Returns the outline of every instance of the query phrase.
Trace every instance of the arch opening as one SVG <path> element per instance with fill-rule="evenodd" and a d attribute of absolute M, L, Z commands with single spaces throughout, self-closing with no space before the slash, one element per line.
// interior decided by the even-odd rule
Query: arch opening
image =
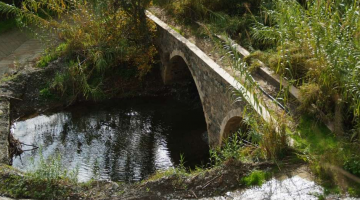
<path fill-rule="evenodd" d="M 240 109 L 234 109 L 236 110 L 231 110 L 224 119 L 221 126 L 221 130 L 220 134 L 219 143 L 220 146 L 223 145 L 223 142 L 234 134 L 239 130 L 243 131 L 242 132 L 242 133 L 246 133 L 249 131 L 250 127 L 245 123 L 244 123 L 242 115 L 242 110 Z M 244 135 L 242 135 L 242 137 L 247 137 Z"/>
<path fill-rule="evenodd" d="M 167 72 L 165 75 L 165 84 L 171 85 L 174 84 L 185 84 L 189 82 L 193 81 L 192 75 L 185 60 L 180 56 L 179 57 L 178 55 L 171 58 L 170 61 L 169 65 L 166 71 Z"/>
<path fill-rule="evenodd" d="M 191 107 L 202 108 L 202 99 L 195 80 L 193 76 L 188 62 L 181 52 L 175 50 L 170 56 L 170 60 L 168 65 L 165 70 L 164 79 L 165 84 L 171 86 L 172 93 L 175 97 L 177 99 L 184 102 L 188 103 Z"/>
<path fill-rule="evenodd" d="M 223 142 L 227 139 L 235 134 L 236 134 L 240 129 L 242 133 L 246 133 L 249 131 L 249 127 L 243 122 L 243 118 L 239 116 L 235 116 L 229 120 L 228 121 L 225 126 L 223 132 L 221 133 L 220 144 L 221 145 L 223 145 Z M 244 139 L 245 135 L 241 135 L 241 138 Z"/>
<path fill-rule="evenodd" d="M 224 129 L 223 136 L 222 134 L 223 139 L 225 139 L 227 138 L 237 131 L 241 128 L 242 128 L 241 123 L 242 125 L 242 118 L 238 116 L 231 118 L 227 123 Z"/>
<path fill-rule="evenodd" d="M 168 145 L 173 146 L 176 144 L 182 143 L 177 148 L 173 147 L 171 153 L 173 157 L 178 159 L 173 162 L 177 163 L 180 159 L 180 155 L 184 156 L 190 167 L 196 167 L 191 164 L 196 160 L 207 158 L 202 162 L 207 163 L 209 156 L 209 144 L 207 132 L 207 124 L 199 91 L 197 85 L 187 61 L 185 57 L 183 57 L 182 53 L 178 51 L 174 51 L 172 54 L 163 74 L 164 83 L 170 87 L 172 96 L 176 99 L 187 105 L 188 115 L 180 118 L 185 121 L 184 126 L 185 127 L 195 127 L 190 129 L 193 131 L 183 132 L 176 137 L 175 135 L 169 136 L 169 141 Z M 192 140 L 185 140 L 186 137 L 190 137 Z M 179 127 L 177 131 L 181 131 L 183 127 Z M 202 127 L 198 127 L 200 123 Z M 193 141 L 191 142 L 183 142 L 185 141 Z"/>

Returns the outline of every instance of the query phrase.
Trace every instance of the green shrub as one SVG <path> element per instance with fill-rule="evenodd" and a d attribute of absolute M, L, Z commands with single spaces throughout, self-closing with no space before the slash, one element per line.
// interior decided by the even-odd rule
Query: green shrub
<path fill-rule="evenodd" d="M 40 97 L 44 99 L 53 99 L 54 97 L 54 95 L 49 88 L 45 88 L 41 90 L 40 91 Z"/>
<path fill-rule="evenodd" d="M 144 10 L 150 5 L 151 0 L 140 0 L 118 1 L 112 3 L 108 1 L 95 0 L 91 1 L 81 1 L 47 0 L 41 1 L 23 0 L 20 8 L 15 7 L 0 1 L 0 13 L 15 15 L 22 24 L 22 26 L 30 29 L 37 27 L 36 32 L 41 32 L 41 35 L 46 34 L 51 38 L 55 37 L 66 44 L 51 50 L 42 57 L 38 63 L 38 67 L 46 67 L 48 63 L 62 55 L 61 52 L 65 51 L 68 55 L 69 59 L 75 61 L 74 65 L 69 66 L 69 74 L 72 78 L 63 84 L 69 86 L 63 88 L 70 88 L 74 99 L 81 96 L 86 98 L 98 96 L 104 88 L 103 84 L 114 69 L 131 66 L 136 69 L 136 74 L 132 79 L 140 79 L 146 75 L 151 69 L 155 61 L 154 59 L 157 52 L 153 42 L 155 34 L 156 25 L 147 20 Z"/>
<path fill-rule="evenodd" d="M 348 188 L 348 191 L 347 191 L 351 197 L 360 197 L 360 184 L 358 183 L 353 186 Z"/>
<path fill-rule="evenodd" d="M 251 186 L 260 186 L 267 180 L 271 177 L 271 174 L 267 172 L 259 170 L 255 170 L 250 173 L 250 174 L 245 177 L 242 178 L 240 182 L 243 186 L 244 185 L 248 187 Z"/>
<path fill-rule="evenodd" d="M 57 46 L 54 50 L 47 50 L 43 56 L 41 57 L 37 63 L 36 67 L 40 68 L 44 68 L 48 66 L 50 62 L 51 62 L 57 59 L 61 56 L 63 56 L 66 52 L 68 48 L 68 44 L 66 43 L 61 43 L 61 44 Z"/>
<path fill-rule="evenodd" d="M 344 169 L 353 174 L 356 176 L 360 177 L 360 156 L 356 155 L 352 155 L 349 159 L 344 162 Z"/>
<path fill-rule="evenodd" d="M 240 130 L 231 136 L 225 139 L 222 146 L 214 149 L 210 149 L 210 159 L 213 165 L 219 165 L 221 164 L 225 161 L 232 158 L 239 160 L 241 160 L 242 156 L 241 151 L 244 146 L 242 141 L 242 137 L 243 135 Z"/>

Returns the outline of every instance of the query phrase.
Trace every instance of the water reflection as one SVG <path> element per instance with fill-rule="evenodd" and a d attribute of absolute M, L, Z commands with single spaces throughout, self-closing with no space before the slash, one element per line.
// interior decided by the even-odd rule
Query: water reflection
<path fill-rule="evenodd" d="M 76 106 L 62 112 L 47 115 L 43 115 L 24 121 L 17 122 L 14 126 L 14 136 L 24 143 L 40 146 L 44 157 L 54 156 L 59 152 L 62 156 L 62 163 L 70 169 L 79 168 L 79 181 L 86 181 L 92 178 L 109 179 L 116 181 L 135 181 L 144 179 L 156 170 L 165 169 L 178 164 L 180 154 L 184 153 L 188 166 L 192 166 L 207 162 L 208 156 L 208 148 L 206 143 L 202 138 L 202 134 L 206 129 L 203 113 L 200 107 L 195 108 L 171 99 L 157 98 L 150 99 L 131 99 L 114 102 L 109 102 L 104 105 L 92 104 Z M 14 158 L 13 166 L 26 171 L 34 167 L 31 164 L 31 157 L 36 164 L 40 160 L 39 150 L 26 152 L 21 158 Z M 94 168 L 99 169 L 96 174 Z"/>

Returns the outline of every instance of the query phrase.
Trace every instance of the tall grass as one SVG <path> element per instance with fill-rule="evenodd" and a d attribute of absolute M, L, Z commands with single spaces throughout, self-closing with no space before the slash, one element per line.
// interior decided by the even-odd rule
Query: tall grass
<path fill-rule="evenodd" d="M 249 26 L 253 23 L 254 19 L 253 13 L 258 13 L 261 4 L 269 0 L 257 0 L 253 1 L 247 0 L 177 0 L 173 1 L 165 0 L 153 0 L 154 4 L 166 9 L 170 15 L 176 18 L 177 22 L 183 23 L 188 25 L 201 23 L 202 25 L 206 25 L 209 30 L 214 33 L 219 34 L 225 33 L 230 35 L 234 38 L 243 42 L 243 43 L 250 44 Z"/>
<path fill-rule="evenodd" d="M 78 198 L 82 189 L 78 183 L 78 169 L 68 171 L 62 163 L 61 156 L 58 154 L 53 157 L 45 158 L 40 150 L 39 160 L 31 164 L 32 169 L 24 174 L 17 173 L 4 175 L 0 177 L 1 181 L 0 188 L 0 192 L 4 195 L 16 198 L 47 199 L 51 200 L 55 199 Z"/>
<path fill-rule="evenodd" d="M 324 1 L 320 0 L 312 0 L 302 5 L 295 0 L 278 0 L 273 2 L 273 9 L 265 9 L 264 14 L 265 18 L 263 23 L 257 22 L 252 29 L 252 37 L 264 44 L 272 45 L 274 47 L 269 51 L 271 55 L 267 57 L 265 61 L 276 71 L 289 79 L 295 80 L 298 85 L 309 84 L 318 85 L 323 94 L 324 98 L 317 102 L 317 106 L 324 110 L 332 116 L 336 105 L 341 104 L 346 106 L 342 111 L 344 121 L 352 121 L 352 128 L 356 127 L 360 120 L 360 75 L 360 10 L 359 1 L 335 0 Z"/>

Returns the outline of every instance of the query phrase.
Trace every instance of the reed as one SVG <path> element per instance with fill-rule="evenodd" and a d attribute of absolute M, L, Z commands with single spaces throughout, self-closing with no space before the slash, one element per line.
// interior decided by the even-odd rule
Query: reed
<path fill-rule="evenodd" d="M 308 1 L 302 4 L 295 0 L 278 0 L 273 3 L 272 9 L 264 9 L 264 20 L 260 22 L 255 23 L 252 29 L 252 38 L 264 44 L 272 46 L 268 51 L 272 56 L 273 59 L 264 60 L 277 72 L 286 78 L 292 80 L 299 86 L 306 84 L 320 85 L 319 86 L 324 98 L 318 101 L 318 105 L 321 109 L 332 112 L 335 105 L 341 102 L 345 104 L 344 110 L 344 114 L 347 121 L 352 121 L 352 129 L 359 123 L 360 109 L 360 63 L 360 10 L 359 1 L 337 0 L 331 0 L 327 1 L 317 0 Z"/>

